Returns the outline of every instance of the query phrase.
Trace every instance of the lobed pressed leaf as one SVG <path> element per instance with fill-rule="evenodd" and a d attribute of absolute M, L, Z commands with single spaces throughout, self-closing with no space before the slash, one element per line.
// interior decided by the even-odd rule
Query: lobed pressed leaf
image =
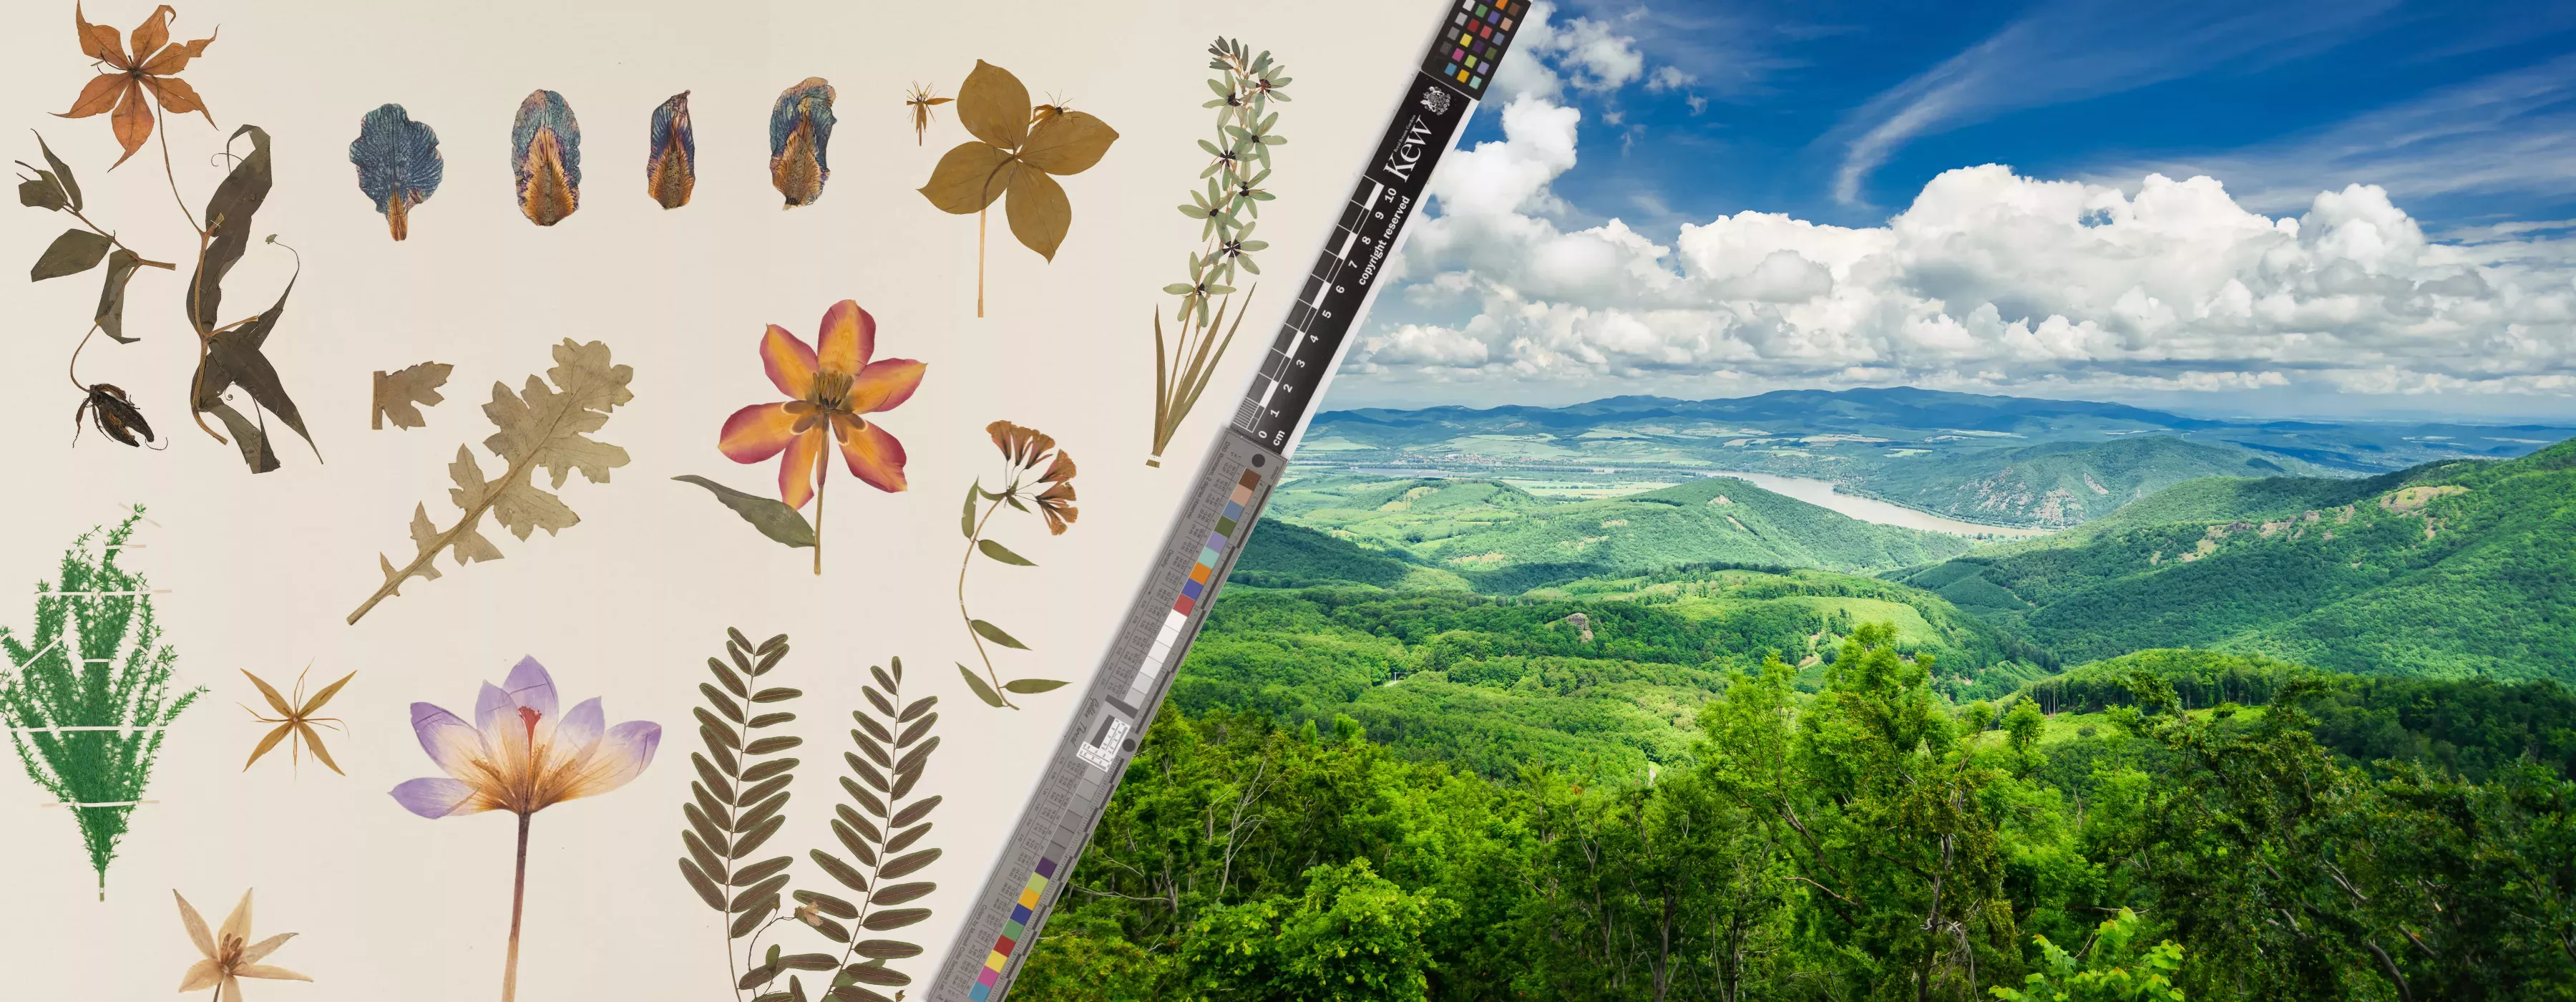
<path fill-rule="evenodd" d="M 376 371 L 373 378 L 372 427 L 380 431 L 388 420 L 398 429 L 425 427 L 425 418 L 419 408 L 438 404 L 445 398 L 437 391 L 448 379 L 453 367 L 446 363 L 424 362 L 394 372 Z"/>

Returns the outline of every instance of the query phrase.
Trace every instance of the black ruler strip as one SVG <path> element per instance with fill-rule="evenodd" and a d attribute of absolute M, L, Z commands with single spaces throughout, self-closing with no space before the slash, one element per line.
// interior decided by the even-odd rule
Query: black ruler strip
<path fill-rule="evenodd" d="M 1373 300 L 1440 159 L 1455 143 L 1526 15 L 1530 0 L 1460 0 L 1449 8 L 1309 272 L 1253 380 L 1196 476 L 1195 485 L 1131 610 L 986 882 L 945 961 L 925 991 L 930 1002 L 999 1002 L 1024 962 L 1194 637 L 1350 340 Z"/>

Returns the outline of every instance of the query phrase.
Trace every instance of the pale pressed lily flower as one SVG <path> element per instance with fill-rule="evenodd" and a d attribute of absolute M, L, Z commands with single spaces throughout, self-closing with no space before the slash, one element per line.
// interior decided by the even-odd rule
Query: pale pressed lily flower
<path fill-rule="evenodd" d="M 611 791 L 638 777 L 651 762 L 661 735 L 660 725 L 639 720 L 606 727 L 601 701 L 593 697 L 558 715 L 558 698 L 548 671 L 531 657 L 516 664 L 503 686 L 483 685 L 473 724 L 431 703 L 413 703 L 411 721 L 426 753 L 449 775 L 408 780 L 390 791 L 400 805 L 423 817 L 438 818 L 505 809 L 518 815 L 517 870 L 503 989 L 503 1002 L 514 1000 L 530 821 L 534 813 L 554 804 Z"/>
<path fill-rule="evenodd" d="M 237 978 L 312 981 L 310 977 L 294 971 L 258 963 L 294 937 L 294 933 L 280 934 L 255 943 L 249 942 L 252 911 L 252 894 L 248 890 L 217 932 L 211 933 L 201 915 L 174 889 L 174 896 L 189 936 L 204 957 L 188 969 L 178 990 L 183 993 L 216 988 L 215 1002 L 238 1001 L 242 995 Z"/>

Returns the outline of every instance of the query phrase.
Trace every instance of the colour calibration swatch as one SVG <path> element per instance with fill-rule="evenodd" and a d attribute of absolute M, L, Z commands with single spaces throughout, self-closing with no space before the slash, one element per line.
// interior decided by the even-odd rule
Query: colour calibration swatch
<path fill-rule="evenodd" d="M 1527 14 L 1528 0 L 1500 0 L 1496 2 L 1461 0 L 1426 62 L 1425 69 L 1465 89 L 1471 97 L 1480 98 L 1496 64 L 1520 20 Z"/>
<path fill-rule="evenodd" d="M 975 984 L 969 991 L 969 997 L 975 1002 L 984 1002 L 990 995 L 1012 953 L 1027 935 L 1027 927 L 1044 892 L 1057 870 L 1057 863 L 1051 858 L 1041 858 L 1025 885 Z"/>

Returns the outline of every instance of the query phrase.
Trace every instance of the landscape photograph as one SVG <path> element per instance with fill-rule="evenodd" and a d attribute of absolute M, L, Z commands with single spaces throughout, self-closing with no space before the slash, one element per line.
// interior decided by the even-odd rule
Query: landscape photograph
<path fill-rule="evenodd" d="M 2576 4 L 1677 4 L 1538 3 L 1346 352 L 1014 986 L 1018 1000 L 2507 1000 L 2576 998 Z"/>

